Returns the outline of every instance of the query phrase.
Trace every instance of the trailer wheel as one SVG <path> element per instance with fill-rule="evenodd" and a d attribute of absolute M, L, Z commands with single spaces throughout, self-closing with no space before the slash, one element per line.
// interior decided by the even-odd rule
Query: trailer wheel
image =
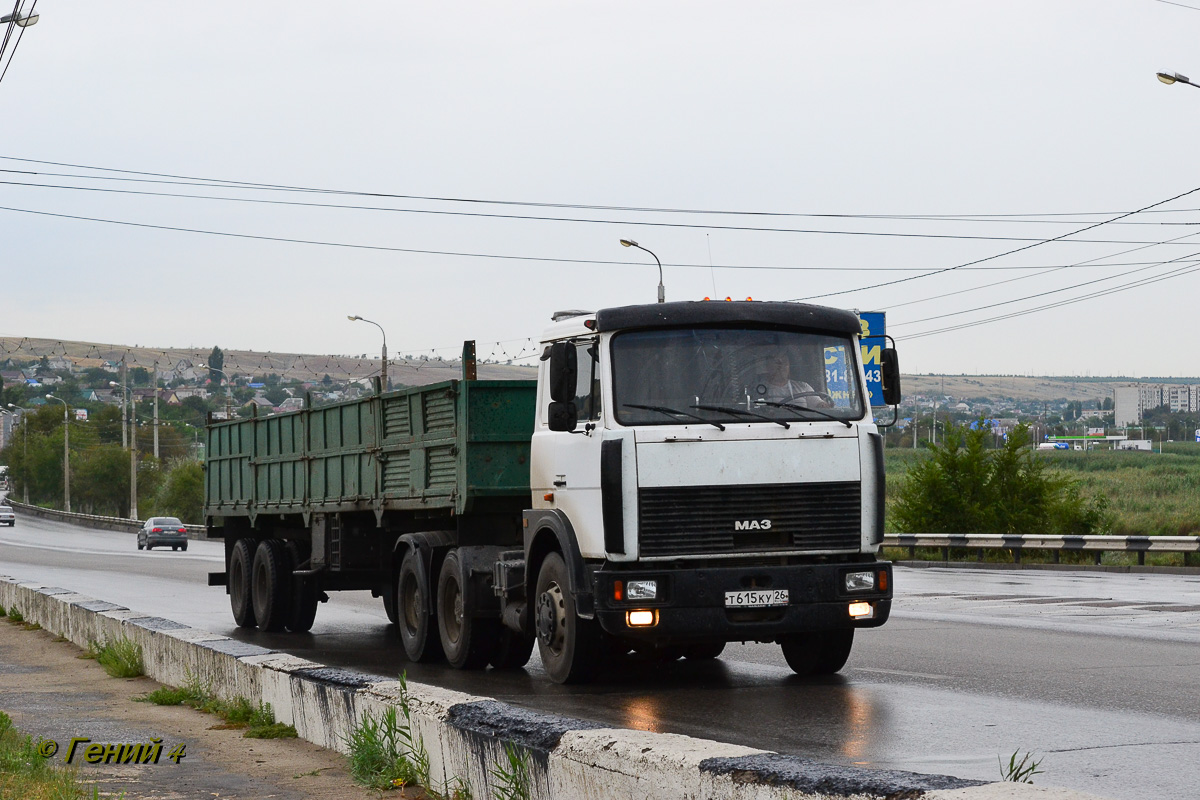
<path fill-rule="evenodd" d="M 290 612 L 291 598 L 290 594 L 291 582 L 287 554 L 282 542 L 275 539 L 264 539 L 259 544 L 253 560 L 251 591 L 255 617 L 261 630 L 280 631 L 286 626 Z"/>
<path fill-rule="evenodd" d="M 396 612 L 399 631 L 405 652 L 409 660 L 415 662 L 427 662 L 439 660 L 443 655 L 429 584 L 428 574 L 419 553 L 411 548 L 403 559 L 394 587 L 395 595 L 392 605 Z"/>
<path fill-rule="evenodd" d="M 489 660 L 490 665 L 496 669 L 517 669 L 525 666 L 531 657 L 535 639 L 518 633 L 506 627 L 502 626 L 497 643 Z"/>
<path fill-rule="evenodd" d="M 254 555 L 253 544 L 254 540 L 242 538 L 235 543 L 230 556 L 228 570 L 228 583 L 230 600 L 233 616 L 237 625 L 244 628 L 253 628 L 257 624 L 251 596 L 251 568 Z"/>
<path fill-rule="evenodd" d="M 577 617 L 574 599 L 570 593 L 565 562 L 557 552 L 546 555 L 539 571 L 535 595 L 535 615 L 538 647 L 543 665 L 551 679 L 557 683 L 580 683 L 590 679 L 595 669 L 599 656 L 600 631 L 594 620 L 585 620 Z"/>
<path fill-rule="evenodd" d="M 451 549 L 446 555 L 439 574 L 437 593 L 437 623 L 442 646 L 448 662 L 457 669 L 480 669 L 486 666 L 494 648 L 500 621 L 474 618 L 465 611 L 469 604 L 466 594 L 470 589 L 470 584 L 463 573 L 457 551 Z"/>
<path fill-rule="evenodd" d="M 311 581 L 297 580 L 295 584 L 289 618 L 286 624 L 287 629 L 294 633 L 305 633 L 311 630 L 315 620 L 319 599 L 318 592 Z"/>
<path fill-rule="evenodd" d="M 852 648 L 854 633 L 854 629 L 844 629 L 791 635 L 782 639 L 781 645 L 784 656 L 789 666 L 799 675 L 829 675 L 840 671 L 847 661 Z"/>

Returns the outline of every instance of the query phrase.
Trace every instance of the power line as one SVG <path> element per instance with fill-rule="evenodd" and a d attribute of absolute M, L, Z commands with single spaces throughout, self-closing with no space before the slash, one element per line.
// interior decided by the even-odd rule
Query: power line
<path fill-rule="evenodd" d="M 164 225 L 59 213 L 12 207 L 0 206 L 0 210 L 49 217 L 132 227 L 232 238 L 329 247 L 416 254 L 504 260 L 512 261 L 617 266 L 631 266 L 629 261 L 528 256 L 505 254 L 411 248 L 261 235 Z M 682 263 L 667 263 L 663 265 L 675 268 L 708 269 L 713 268 L 743 270 L 851 271 L 908 271 L 901 269 L 821 267 L 766 265 L 717 265 Z M 1161 245 L 1166 242 L 1140 242 L 1093 240 L 1074 240 L 1080 242 Z M 1041 269 L 1041 267 L 1018 266 L 1014 267 L 991 267 L 995 269 Z M 954 269 L 964 269 L 974 265 L 968 264 Z M 928 273 L 923 271 L 919 277 L 925 277 Z"/>
<path fill-rule="evenodd" d="M 1101 267 L 1122 266 L 1142 266 L 1137 264 L 1129 264 L 1121 265 L 1112 263 L 1100 265 L 1095 265 L 1094 262 L 1123 255 L 1158 245 L 1147 245 L 1149 246 L 1135 248 L 1073 264 L 1050 268 L 1038 272 L 943 294 L 926 297 L 903 303 L 895 303 L 889 304 L 889 309 L 893 309 L 906 306 L 923 303 L 1003 285 L 1035 277 L 1041 277 L 1062 270 L 1090 265 Z M 1200 234 L 1186 234 L 1171 240 L 1164 241 L 1163 244 L 1174 243 Z M 1141 262 L 1150 266 L 1162 265 L 1163 261 Z"/>
<path fill-rule="evenodd" d="M 360 206 L 249 198 L 189 194 L 47 184 L 13 181 L 0 181 L 0 185 L 141 196 L 207 200 L 270 205 L 376 211 L 397 213 L 519 221 L 553 222 L 615 226 L 635 226 L 680 229 L 715 230 L 733 232 L 774 233 L 926 239 L 1024 242 L 1041 244 L 1047 241 L 1039 237 L 984 236 L 976 235 L 839 230 L 729 225 L 719 224 L 545 216 L 376 206 Z M 1124 240 L 1095 240 L 1073 239 L 1072 243 L 1103 244 L 1146 243 Z M 1106 221 L 1088 227 L 1074 233 L 1080 233 L 1110 222 Z M 1057 241 L 1073 234 L 1069 233 L 1050 240 Z"/>
<path fill-rule="evenodd" d="M 1067 237 L 1086 232 L 1125 218 L 1166 204 L 1200 191 L 1200 186 L 1134 211 L 1124 213 L 1112 219 L 1092 224 L 1077 231 L 1046 239 L 1008 251 L 954 266 L 928 272 L 923 274 L 858 288 L 826 293 L 805 298 L 799 298 L 795 301 L 805 301 L 885 287 L 955 271 L 963 268 L 1028 250 L 1043 245 L 1063 240 Z M 1148 244 L 1141 242 L 1126 242 L 1132 244 Z"/>
<path fill-rule="evenodd" d="M 892 326 L 893 328 L 922 323 L 989 309 L 1033 299 L 1125 277 L 1157 267 L 1175 263 L 1177 259 L 1157 264 L 1087 281 L 1073 285 L 1045 291 L 1022 297 L 953 312 L 946 313 L 900 323 Z M 1200 255 L 1200 251 L 1185 257 L 1190 258 Z M 1194 262 L 1188 262 L 1189 266 Z"/>
<path fill-rule="evenodd" d="M 28 175 L 205 187 L 327 194 L 439 202 L 563 209 L 675 214 L 804 218 L 954 221 L 989 221 L 1055 223 L 1042 217 L 1081 217 L 1110 216 L 1124 212 L 1114 211 L 978 214 L 862 214 L 732 210 L 547 202 L 412 194 L 336 189 L 199 177 L 85 165 L 8 156 L 0 156 L 3 160 L 123 174 L 149 176 L 145 178 L 122 178 L 72 173 L 49 173 L 15 170 L 0 171 Z M 1200 209 L 1159 210 L 1152 213 L 1173 213 L 1192 212 Z"/>

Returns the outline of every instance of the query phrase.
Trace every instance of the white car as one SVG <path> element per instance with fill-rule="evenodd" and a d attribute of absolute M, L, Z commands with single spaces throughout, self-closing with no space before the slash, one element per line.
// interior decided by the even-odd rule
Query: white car
<path fill-rule="evenodd" d="M 16 518 L 14 511 L 10 506 L 0 505 L 0 525 L 5 524 L 10 527 L 14 527 Z"/>

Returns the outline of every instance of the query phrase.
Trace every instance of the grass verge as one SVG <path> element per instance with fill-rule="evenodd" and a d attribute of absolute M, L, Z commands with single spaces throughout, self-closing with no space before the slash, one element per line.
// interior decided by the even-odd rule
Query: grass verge
<path fill-rule="evenodd" d="M 206 713 L 214 714 L 224 721 L 224 727 L 244 730 L 243 736 L 247 738 L 297 738 L 297 732 L 293 726 L 277 722 L 270 704 L 260 702 L 256 708 L 248 699 L 239 696 L 229 701 L 217 697 L 211 690 L 211 686 L 200 681 L 196 676 L 189 676 L 184 687 L 162 687 L 136 700 L 165 706 L 184 705 Z"/>
<path fill-rule="evenodd" d="M 38 752 L 43 740 L 35 740 L 30 736 L 18 732 L 7 714 L 0 712 L 0 798 L 21 798 L 25 800 L 83 800 L 99 796 L 96 787 L 85 788 L 78 783 L 76 773 L 73 769 L 52 763 Z"/>

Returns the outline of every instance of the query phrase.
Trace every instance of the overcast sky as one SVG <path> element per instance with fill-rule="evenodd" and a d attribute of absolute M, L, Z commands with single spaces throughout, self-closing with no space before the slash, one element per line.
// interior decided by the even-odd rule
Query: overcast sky
<path fill-rule="evenodd" d="M 378 353 L 379 331 L 345 317 L 354 313 L 383 324 L 391 353 L 458 352 L 462 339 L 477 338 L 481 355 L 518 352 L 556 310 L 654 302 L 658 275 L 652 256 L 617 243 L 633 237 L 662 258 L 668 300 L 720 297 L 795 300 L 886 312 L 906 372 L 1183 376 L 1199 375 L 1194 336 L 1200 272 L 1200 191 L 1120 220 L 1116 218 L 1200 188 L 1200 90 L 1155 81 L 1156 70 L 1200 75 L 1200 10 L 1154 0 L 841 2 L 351 3 L 252 2 L 233 5 L 40 0 L 0 88 L 0 334 L 127 344 L 326 353 Z M 376 196 L 106 180 L 150 177 L 133 172 L 366 193 Z M 460 201 L 615 206 L 616 210 Z M 194 195 L 159 197 L 96 190 Z"/>

